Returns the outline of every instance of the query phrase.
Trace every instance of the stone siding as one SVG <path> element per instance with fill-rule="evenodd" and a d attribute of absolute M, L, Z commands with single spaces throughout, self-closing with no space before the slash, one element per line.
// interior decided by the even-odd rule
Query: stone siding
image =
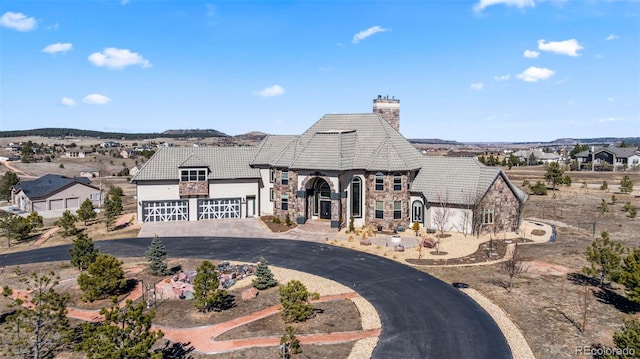
<path fill-rule="evenodd" d="M 484 233 L 492 231 L 496 232 L 507 231 L 516 231 L 520 224 L 522 205 L 514 193 L 501 176 L 498 177 L 479 204 L 476 215 L 481 217 L 476 220 L 480 225 L 480 232 Z M 494 209 L 494 224 L 482 224 L 482 214 L 484 209 Z"/>
<path fill-rule="evenodd" d="M 280 218 L 284 222 L 286 218 L 286 214 L 288 213 L 291 221 L 295 223 L 298 213 L 299 203 L 296 197 L 298 185 L 298 172 L 289 170 L 288 173 L 288 184 L 285 185 L 281 184 L 282 180 L 282 169 L 275 169 L 275 176 L 273 185 L 274 191 L 274 216 Z M 284 212 L 281 208 L 281 195 L 286 194 L 288 195 L 288 210 Z"/>
<path fill-rule="evenodd" d="M 376 227 L 380 225 L 386 230 L 390 230 L 400 226 L 408 227 L 410 223 L 410 194 L 408 188 L 408 182 L 409 178 L 406 173 L 401 173 L 402 179 L 402 188 L 399 192 L 393 190 L 394 173 L 384 173 L 384 186 L 383 190 L 376 190 L 375 186 L 376 172 L 366 172 L 364 184 L 366 191 L 366 196 L 364 206 L 364 210 L 367 224 Z M 376 201 L 384 201 L 383 219 L 379 219 L 375 218 L 375 207 Z M 402 201 L 402 214 L 400 219 L 394 219 L 394 201 Z"/>

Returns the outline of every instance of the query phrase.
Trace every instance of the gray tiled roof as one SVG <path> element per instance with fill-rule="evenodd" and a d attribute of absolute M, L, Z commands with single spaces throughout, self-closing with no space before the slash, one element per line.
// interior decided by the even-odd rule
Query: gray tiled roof
<path fill-rule="evenodd" d="M 418 175 L 414 180 L 411 187 L 411 192 L 421 192 L 428 202 L 437 203 L 446 198 L 449 203 L 461 205 L 471 205 L 477 203 L 488 190 L 498 176 L 502 176 L 505 181 L 514 192 L 520 201 L 526 201 L 527 195 L 521 190 L 512 184 L 501 169 L 484 165 L 474 158 L 460 158 L 424 156 L 422 163 L 422 167 Z"/>
<path fill-rule="evenodd" d="M 287 146 L 299 136 L 293 135 L 268 135 L 258 145 L 255 157 L 252 161 L 251 165 L 271 165 L 281 154 Z"/>
<path fill-rule="evenodd" d="M 59 191 L 76 183 L 89 186 L 91 185 L 91 181 L 85 177 L 76 177 L 70 178 L 55 174 L 48 174 L 34 180 L 22 181 L 12 187 L 15 189 L 20 190 L 32 200 L 44 198 L 48 197 L 54 193 Z"/>
<path fill-rule="evenodd" d="M 185 163 L 201 163 L 210 169 L 209 179 L 223 179 L 256 178 L 260 178 L 259 169 L 249 166 L 256 154 L 257 147 L 170 147 L 166 148 L 162 148 L 155 153 L 151 159 L 144 164 L 140 170 L 132 179 L 132 181 L 147 180 L 179 180 L 179 167 Z"/>
<path fill-rule="evenodd" d="M 258 153 L 252 164 L 260 164 L 297 169 L 320 169 L 331 170 L 364 169 L 372 171 L 403 171 L 417 169 L 421 166 L 421 155 L 417 149 L 390 125 L 376 114 L 370 113 L 363 114 L 333 114 L 325 115 L 301 135 L 294 139 L 288 138 L 277 138 L 283 136 L 270 136 L 264 139 L 259 148 L 268 149 L 269 154 Z"/>

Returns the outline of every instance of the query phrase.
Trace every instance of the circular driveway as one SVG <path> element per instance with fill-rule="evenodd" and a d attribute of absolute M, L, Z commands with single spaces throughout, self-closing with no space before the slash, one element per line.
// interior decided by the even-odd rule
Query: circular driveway
<path fill-rule="evenodd" d="M 382 332 L 377 346 L 373 354 L 373 358 L 512 358 L 511 352 L 501 331 L 489 315 L 473 300 L 450 285 L 422 272 L 385 258 L 344 248 L 319 243 L 289 240 L 211 237 L 161 237 L 170 257 L 179 257 L 256 262 L 263 255 L 272 265 L 303 271 L 330 279 L 350 287 L 370 302 L 378 311 L 382 324 Z M 69 260 L 68 246 L 57 246 L 10 254 L 0 255 L 0 266 L 40 262 Z M 102 252 L 122 257 L 142 257 L 152 238 L 132 238 L 95 242 L 96 247 Z"/>

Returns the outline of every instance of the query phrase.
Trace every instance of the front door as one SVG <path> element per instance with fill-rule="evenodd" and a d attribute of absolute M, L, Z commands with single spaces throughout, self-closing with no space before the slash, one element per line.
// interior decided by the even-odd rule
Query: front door
<path fill-rule="evenodd" d="M 246 209 L 247 217 L 254 217 L 255 215 L 255 197 L 247 197 L 247 204 L 246 202 L 247 207 Z"/>
<path fill-rule="evenodd" d="M 325 201 L 321 200 L 320 203 L 320 218 L 323 219 L 331 219 L 331 201 Z"/>

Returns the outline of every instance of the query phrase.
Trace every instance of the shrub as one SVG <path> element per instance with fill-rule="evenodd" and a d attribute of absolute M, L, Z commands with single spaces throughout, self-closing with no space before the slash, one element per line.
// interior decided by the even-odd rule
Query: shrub
<path fill-rule="evenodd" d="M 533 195 L 547 195 L 547 190 L 546 186 L 543 182 L 539 181 L 537 181 L 535 185 L 530 185 L 530 189 Z"/>
<path fill-rule="evenodd" d="M 257 267 L 255 275 L 256 277 L 252 282 L 253 286 L 257 289 L 262 290 L 270 288 L 275 286 L 279 284 L 278 283 L 270 269 L 269 270 L 268 264 L 264 257 L 261 257 Z"/>
<path fill-rule="evenodd" d="M 116 295 L 126 288 L 127 283 L 124 277 L 124 272 L 122 268 L 122 261 L 117 260 L 117 258 L 108 254 L 98 254 L 94 262 L 88 266 L 87 271 L 81 274 L 78 278 L 78 283 L 81 289 L 84 293 L 84 298 L 89 301 L 93 301 L 97 299 L 103 299 L 112 295 Z"/>
<path fill-rule="evenodd" d="M 312 317 L 314 312 L 314 307 L 309 303 L 310 299 L 319 299 L 319 294 L 314 292 L 310 293 L 304 285 L 304 284 L 297 280 L 291 280 L 285 285 L 281 285 L 279 289 L 280 302 L 282 307 L 281 310 L 282 319 L 287 323 L 304 321 Z"/>
<path fill-rule="evenodd" d="M 286 213 L 285 219 L 285 223 L 287 226 L 291 226 L 292 224 L 291 219 L 289 213 Z"/>

